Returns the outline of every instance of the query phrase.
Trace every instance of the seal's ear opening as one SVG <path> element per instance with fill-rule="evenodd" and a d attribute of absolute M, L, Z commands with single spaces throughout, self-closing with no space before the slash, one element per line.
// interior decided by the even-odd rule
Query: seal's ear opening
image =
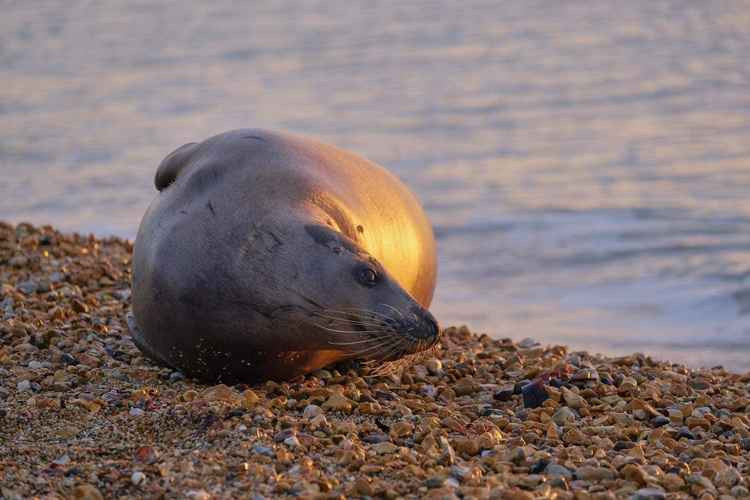
<path fill-rule="evenodd" d="M 156 189 L 161 191 L 173 183 L 191 155 L 199 147 L 198 143 L 187 143 L 171 153 L 162 161 L 157 169 L 154 181 Z"/>

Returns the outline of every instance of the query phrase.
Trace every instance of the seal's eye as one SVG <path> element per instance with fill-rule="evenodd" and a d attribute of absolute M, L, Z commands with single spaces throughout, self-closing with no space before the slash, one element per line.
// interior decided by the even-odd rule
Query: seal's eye
<path fill-rule="evenodd" d="M 357 278 L 360 283 L 361 284 L 368 287 L 373 287 L 377 284 L 378 278 L 378 274 L 372 268 L 366 267 L 359 270 L 357 274 Z"/>

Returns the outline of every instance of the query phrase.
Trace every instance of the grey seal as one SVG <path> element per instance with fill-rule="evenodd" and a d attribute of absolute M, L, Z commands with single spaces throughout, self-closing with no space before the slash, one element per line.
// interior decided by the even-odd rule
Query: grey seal
<path fill-rule="evenodd" d="M 201 380 L 229 382 L 289 379 L 351 357 L 377 364 L 397 360 L 432 347 L 439 339 L 440 328 L 428 309 L 436 283 L 436 248 L 432 228 L 415 196 L 388 170 L 346 151 L 304 137 L 256 129 L 241 129 L 220 134 L 199 143 L 188 143 L 168 155 L 158 167 L 154 182 L 159 192 L 144 215 L 134 244 L 131 330 L 135 344 L 149 357 Z"/>

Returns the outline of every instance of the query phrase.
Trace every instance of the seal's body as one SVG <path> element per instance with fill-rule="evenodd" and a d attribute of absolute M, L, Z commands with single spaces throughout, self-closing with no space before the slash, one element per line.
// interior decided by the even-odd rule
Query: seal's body
<path fill-rule="evenodd" d="M 155 184 L 160 191 L 143 218 L 135 243 L 133 269 L 133 336 L 137 345 L 149 356 L 197 378 L 227 381 L 291 378 L 350 357 L 387 362 L 422 350 L 436 343 L 440 331 L 428 310 L 436 280 L 435 244 L 431 228 L 416 199 L 403 184 L 383 168 L 337 148 L 287 134 L 247 129 L 228 132 L 199 143 L 186 144 L 165 158 L 156 173 Z"/>

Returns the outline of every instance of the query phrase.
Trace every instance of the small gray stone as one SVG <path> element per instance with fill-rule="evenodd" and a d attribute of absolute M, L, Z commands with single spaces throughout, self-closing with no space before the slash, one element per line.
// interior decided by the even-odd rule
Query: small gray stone
<path fill-rule="evenodd" d="M 433 398 L 437 396 L 437 390 L 434 385 L 425 385 L 420 388 L 420 392 L 424 395 L 428 397 Z"/>
<path fill-rule="evenodd" d="M 19 291 L 27 295 L 30 295 L 36 293 L 39 287 L 38 283 L 32 280 L 27 280 L 17 284 L 16 287 Z"/>
<path fill-rule="evenodd" d="M 307 405 L 303 411 L 303 417 L 307 419 L 311 419 L 321 414 L 323 410 L 319 406 L 311 404 Z"/>
<path fill-rule="evenodd" d="M 440 488 L 444 485 L 445 481 L 445 478 L 437 476 L 433 476 L 425 480 L 424 484 L 427 488 L 432 489 Z"/>
<path fill-rule="evenodd" d="M 138 417 L 143 416 L 145 412 L 144 411 L 143 409 L 135 407 L 131 408 L 129 413 L 131 416 Z"/>
<path fill-rule="evenodd" d="M 17 255 L 13 257 L 7 262 L 12 266 L 17 268 L 21 268 L 27 265 L 28 261 L 28 258 L 22 255 Z"/>
<path fill-rule="evenodd" d="M 552 419 L 557 425 L 562 426 L 573 422 L 577 419 L 577 415 L 573 410 L 566 406 L 563 406 L 558 409 L 553 416 Z"/>
<path fill-rule="evenodd" d="M 545 474 L 551 477 L 557 477 L 572 478 L 573 475 L 571 471 L 565 467 L 558 464 L 552 463 L 548 465 L 544 471 Z"/>
<path fill-rule="evenodd" d="M 668 424 L 672 421 L 669 418 L 662 415 L 660 415 L 651 419 L 651 424 L 655 427 L 660 427 Z"/>
<path fill-rule="evenodd" d="M 51 282 L 47 279 L 43 279 L 38 282 L 38 287 L 37 291 L 40 293 L 45 293 L 50 292 L 52 288 L 51 286 Z"/>
<path fill-rule="evenodd" d="M 630 500 L 661 500 L 665 498 L 665 493 L 663 490 L 656 488 L 642 488 L 633 493 L 630 497 Z"/>
<path fill-rule="evenodd" d="M 253 451 L 254 452 L 258 454 L 263 455 L 270 457 L 275 457 L 274 452 L 272 448 L 265 446 L 261 444 L 255 444 L 252 449 Z"/>
<path fill-rule="evenodd" d="M 707 415 L 712 413 L 711 409 L 708 407 L 698 407 L 693 410 L 692 415 L 694 417 L 702 418 L 703 417 Z"/>
<path fill-rule="evenodd" d="M 131 480 L 132 484 L 138 486 L 142 484 L 146 481 L 146 476 L 143 472 L 137 471 L 133 472 L 131 476 Z"/>
<path fill-rule="evenodd" d="M 531 338 L 523 338 L 518 344 L 519 347 L 523 349 L 527 349 L 540 345 L 537 341 Z"/>
<path fill-rule="evenodd" d="M 297 448 L 301 447 L 301 444 L 296 435 L 292 435 L 283 440 L 284 444 L 291 448 Z"/>
<path fill-rule="evenodd" d="M 22 392 L 31 391 L 31 382 L 28 380 L 22 380 L 17 383 L 17 390 L 18 392 Z"/>

